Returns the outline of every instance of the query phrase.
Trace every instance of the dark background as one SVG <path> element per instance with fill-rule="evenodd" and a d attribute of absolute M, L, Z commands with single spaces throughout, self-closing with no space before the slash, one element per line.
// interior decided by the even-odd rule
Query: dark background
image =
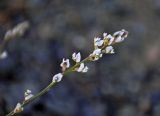
<path fill-rule="evenodd" d="M 0 40 L 2 43 L 4 35 L 7 30 L 12 28 L 17 24 L 23 21 L 30 21 L 30 29 L 25 33 L 23 37 L 12 40 L 6 47 L 9 55 L 6 59 L 0 60 L 0 116 L 3 116 L 14 108 L 17 103 L 23 101 L 24 97 L 24 91 L 29 88 L 35 94 L 48 85 L 52 80 L 53 75 L 61 71 L 59 65 L 61 62 L 63 57 L 67 58 L 71 58 L 72 53 L 79 50 L 84 58 L 93 51 L 93 38 L 96 36 L 102 37 L 103 32 L 113 33 L 124 28 L 129 31 L 129 36 L 125 41 L 115 46 L 115 55 L 106 55 L 101 59 L 96 62 L 92 62 L 87 64 L 89 68 L 89 72 L 85 74 L 77 73 L 70 74 L 63 78 L 63 81 L 45 95 L 43 96 L 24 108 L 24 112 L 19 115 L 25 116 L 160 116 L 160 0 L 0 0 Z"/>

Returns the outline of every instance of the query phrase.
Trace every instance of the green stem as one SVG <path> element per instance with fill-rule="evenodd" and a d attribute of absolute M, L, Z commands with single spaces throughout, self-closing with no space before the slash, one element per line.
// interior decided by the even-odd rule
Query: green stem
<path fill-rule="evenodd" d="M 41 96 L 48 92 L 56 83 L 52 83 L 54 82 L 51 83 L 45 88 L 38 93 L 28 100 L 24 101 L 21 106 L 23 107 L 36 99 Z M 88 61 L 89 59 L 89 57 L 86 58 L 80 62 L 76 64 L 70 68 L 63 72 L 63 75 L 66 75 L 71 72 L 82 63 L 84 63 Z M 15 110 L 11 111 L 8 115 L 7 113 L 7 116 L 13 116 L 17 114 L 13 111 Z"/>
<path fill-rule="evenodd" d="M 41 91 L 28 100 L 27 100 L 22 103 L 22 107 L 23 107 L 33 101 L 47 92 L 57 83 L 52 83 L 54 82 L 51 83 L 45 88 Z M 13 116 L 17 113 L 14 113 L 14 110 L 10 112 L 7 116 Z"/>
<path fill-rule="evenodd" d="M 23 107 L 36 99 L 49 91 L 56 83 L 52 83 L 54 82 L 51 83 L 45 88 L 38 93 L 28 100 L 23 102 L 22 104 L 22 108 Z M 80 62 L 75 64 L 75 65 L 68 69 L 62 73 L 64 76 L 71 72 L 73 72 L 75 69 L 76 68 L 82 63 L 84 63 L 88 61 L 89 61 L 90 56 L 89 58 L 89 56 L 87 57 Z M 14 113 L 14 110 L 10 112 L 7 116 L 13 116 L 17 114 L 15 113 Z M 103 49 L 107 46 L 104 46 L 100 49 Z"/>

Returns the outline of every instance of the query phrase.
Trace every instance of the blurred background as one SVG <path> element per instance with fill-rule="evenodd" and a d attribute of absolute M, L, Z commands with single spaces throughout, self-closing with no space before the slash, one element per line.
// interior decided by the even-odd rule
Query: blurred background
<path fill-rule="evenodd" d="M 160 116 L 160 0 L 0 0 L 0 41 L 1 43 L 7 30 L 12 28 L 17 24 L 24 21 L 30 21 L 30 29 L 25 33 L 23 37 L 12 40 L 6 47 L 9 54 L 7 58 L 0 60 L 0 116 L 3 116 L 13 109 L 17 103 L 23 101 L 24 97 L 24 90 L 29 89 L 35 94 L 45 87 L 51 82 L 53 75 L 61 71 L 60 66 L 59 66 L 63 58 L 71 58 L 72 52 L 81 52 L 84 59 L 93 49 L 93 38 L 96 36 L 102 37 L 103 32 L 111 33 L 123 29 L 129 30 L 129 36 L 125 41 L 115 46 L 114 46 L 116 54 L 112 55 L 104 55 L 104 57 L 96 62 L 93 62 L 86 64 L 89 68 L 89 72 L 85 74 L 77 73 L 70 74 L 63 78 L 63 81 L 45 95 L 26 106 L 24 112 L 18 116 L 136 116 Z"/>

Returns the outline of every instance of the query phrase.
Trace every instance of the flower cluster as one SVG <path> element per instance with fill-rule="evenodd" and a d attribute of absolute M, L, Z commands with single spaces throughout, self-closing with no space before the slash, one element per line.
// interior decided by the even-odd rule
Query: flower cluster
<path fill-rule="evenodd" d="M 18 102 L 14 110 L 14 113 L 19 113 L 23 111 L 23 108 L 21 104 L 19 103 Z"/>
<path fill-rule="evenodd" d="M 88 71 L 89 68 L 88 67 L 83 64 L 85 63 L 80 63 L 79 65 L 74 68 L 74 71 L 80 72 L 84 73 Z M 72 59 L 77 63 L 79 63 L 81 60 L 81 56 L 80 52 L 76 54 L 77 53 L 74 53 L 72 55 Z"/>
<path fill-rule="evenodd" d="M 95 61 L 102 57 L 103 53 L 109 54 L 113 54 L 114 52 L 114 48 L 110 45 L 114 45 L 113 44 L 121 42 L 127 37 L 128 33 L 126 30 L 122 29 L 121 31 L 118 31 L 113 34 L 113 35 L 105 33 L 103 33 L 103 38 L 95 37 L 94 40 L 94 51 L 93 51 L 91 55 L 90 53 L 90 59 L 91 61 Z"/>
<path fill-rule="evenodd" d="M 122 29 L 121 31 L 118 31 L 113 34 L 113 35 L 115 39 L 116 44 L 117 43 L 121 42 L 128 36 L 128 32 L 126 30 Z"/>
<path fill-rule="evenodd" d="M 25 101 L 28 100 L 33 97 L 33 95 L 31 91 L 32 90 L 28 90 L 24 93 L 25 99 Z"/>
<path fill-rule="evenodd" d="M 81 63 L 80 62 L 81 60 L 81 56 L 80 52 L 76 53 L 74 52 L 72 55 L 72 59 L 75 63 L 76 61 L 76 64 L 80 63 L 79 65 L 78 65 L 71 71 L 75 71 L 84 73 L 88 71 L 88 67 L 83 64 L 85 63 Z M 70 63 L 69 59 L 67 59 L 63 58 L 62 63 L 60 65 L 62 68 L 62 72 L 64 72 L 70 67 Z M 55 75 L 54 74 L 52 81 L 53 83 L 60 82 L 62 80 L 63 74 L 64 73 L 59 73 Z"/>
<path fill-rule="evenodd" d="M 26 92 L 24 94 L 25 98 L 24 101 L 26 101 L 33 97 L 33 93 L 32 95 L 31 90 L 26 90 Z M 17 103 L 17 104 L 14 110 L 14 113 L 19 113 L 23 111 L 23 108 L 21 103 Z"/>
<path fill-rule="evenodd" d="M 78 68 L 76 68 L 77 73 L 78 72 L 86 73 L 87 72 L 89 68 L 86 66 L 84 66 L 84 62 L 83 64 L 82 62 Z"/>
<path fill-rule="evenodd" d="M 113 35 L 105 33 L 103 33 L 103 39 L 98 37 L 95 37 L 94 40 L 94 50 L 89 56 L 89 60 L 91 61 L 95 61 L 99 59 L 103 56 L 103 53 L 110 54 L 116 53 L 114 52 L 114 48 L 112 46 L 113 44 L 121 42 L 127 37 L 128 33 L 126 30 L 122 29 L 121 31 L 118 31 L 113 34 Z M 84 73 L 88 71 L 89 68 L 82 62 L 81 61 L 81 54 L 80 52 L 76 53 L 74 52 L 72 55 L 72 60 L 76 63 L 74 69 L 70 71 L 75 71 Z M 63 73 L 60 73 L 57 74 L 53 76 L 52 82 L 60 82 L 63 76 L 63 74 L 67 69 L 70 68 L 70 60 L 68 59 L 63 58 L 62 63 L 59 65 L 62 67 L 62 71 Z"/>
<path fill-rule="evenodd" d="M 76 54 L 77 53 L 74 53 L 72 54 L 72 58 L 76 63 L 80 62 L 81 58 L 81 56 L 80 52 Z"/>
<path fill-rule="evenodd" d="M 63 74 L 61 73 L 57 73 L 59 74 L 54 75 L 52 81 L 53 83 L 60 82 L 62 80 Z"/>
<path fill-rule="evenodd" d="M 113 35 L 105 33 L 103 33 L 103 38 L 95 37 L 94 40 L 94 49 L 92 53 L 86 58 L 83 60 L 81 60 L 81 54 L 80 52 L 76 53 L 74 52 L 72 55 L 72 59 L 75 63 L 76 64 L 71 67 L 70 66 L 70 60 L 68 59 L 63 58 L 62 63 L 60 65 L 62 69 L 62 72 L 57 74 L 53 76 L 52 81 L 53 82 L 44 89 L 37 95 L 34 96 L 34 100 L 36 98 L 47 92 L 54 84 L 55 83 L 59 82 L 63 79 L 62 78 L 66 73 L 75 71 L 77 72 L 86 73 L 88 70 L 89 69 L 84 63 L 88 61 L 95 61 L 99 59 L 104 55 L 102 54 L 113 54 L 114 52 L 114 48 L 112 46 L 113 44 L 121 42 L 128 36 L 128 32 L 126 30 L 122 29 L 121 31 L 118 31 L 113 34 Z M 25 93 L 25 98 L 24 103 L 29 101 L 32 101 L 33 99 L 31 99 L 33 96 L 30 90 L 27 90 Z M 23 109 L 24 104 L 22 106 L 19 102 L 16 106 L 16 107 L 13 112 L 16 113 L 18 113 L 24 110 Z M 6 56 L 5 52 L 4 54 L 1 55 L 0 58 L 2 57 L 2 58 Z"/>
<path fill-rule="evenodd" d="M 69 59 L 64 60 L 66 59 L 64 58 L 63 57 L 62 63 L 60 65 L 62 68 L 63 73 L 66 69 L 70 67 L 70 64 Z"/>

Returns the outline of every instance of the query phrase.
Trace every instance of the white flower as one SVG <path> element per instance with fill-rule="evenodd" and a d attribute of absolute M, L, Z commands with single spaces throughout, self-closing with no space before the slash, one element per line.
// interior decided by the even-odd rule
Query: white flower
<path fill-rule="evenodd" d="M 91 55 L 90 53 L 90 57 L 92 61 L 96 61 L 97 60 L 101 57 L 102 57 L 102 53 L 101 49 L 95 49 Z"/>
<path fill-rule="evenodd" d="M 53 83 L 58 82 L 60 82 L 61 81 L 63 76 L 62 73 L 57 73 L 59 74 L 54 75 L 52 81 Z"/>
<path fill-rule="evenodd" d="M 62 68 L 65 64 L 66 68 L 68 68 L 70 67 L 70 64 L 69 59 L 66 59 L 66 61 L 63 57 L 63 60 L 61 64 L 60 65 Z"/>
<path fill-rule="evenodd" d="M 83 65 L 85 64 L 83 63 L 82 62 L 77 70 L 77 72 L 83 72 L 84 73 L 88 71 L 88 67 Z"/>
<path fill-rule="evenodd" d="M 0 59 L 5 59 L 8 55 L 9 54 L 5 51 L 3 51 L 0 55 Z"/>
<path fill-rule="evenodd" d="M 29 94 L 31 94 L 31 90 L 27 89 L 25 93 L 25 97 L 26 96 Z"/>
<path fill-rule="evenodd" d="M 79 61 L 80 63 L 81 57 L 80 51 L 79 53 L 75 54 L 77 53 L 73 53 L 72 55 L 72 59 L 76 62 L 78 63 Z"/>
<path fill-rule="evenodd" d="M 31 99 L 29 98 L 33 97 L 33 94 L 31 94 L 31 90 L 27 90 L 25 93 L 25 101 Z"/>
<path fill-rule="evenodd" d="M 14 110 L 14 113 L 19 113 L 23 111 L 23 108 L 20 103 L 17 103 L 17 104 Z"/>
<path fill-rule="evenodd" d="M 128 35 L 128 32 L 126 30 L 122 29 L 121 31 L 118 31 L 113 34 L 113 35 L 115 38 L 115 42 L 120 43 L 118 42 L 122 42 Z"/>
<path fill-rule="evenodd" d="M 104 38 L 107 37 L 107 33 L 103 33 L 103 36 Z"/>
<path fill-rule="evenodd" d="M 111 54 L 115 53 L 113 47 L 111 46 L 107 46 L 105 49 L 105 53 L 111 53 Z"/>
<path fill-rule="evenodd" d="M 122 34 L 121 31 L 118 31 L 114 33 L 113 36 L 121 35 Z"/>
<path fill-rule="evenodd" d="M 99 56 L 101 53 L 101 49 L 95 49 L 92 54 L 93 55 Z"/>
<path fill-rule="evenodd" d="M 113 43 L 114 39 L 114 37 L 110 34 L 107 35 L 107 33 L 103 33 L 103 35 L 104 39 L 103 37 L 104 41 L 107 40 L 107 44 L 110 45 Z"/>
<path fill-rule="evenodd" d="M 86 65 L 82 71 L 84 73 L 86 73 L 87 72 L 89 68 L 88 68 Z"/>
<path fill-rule="evenodd" d="M 63 60 L 61 64 L 59 65 L 62 67 L 62 71 L 65 71 L 67 67 L 68 69 L 70 66 L 70 64 L 69 59 L 66 59 L 66 61 L 63 57 Z"/>
<path fill-rule="evenodd" d="M 118 31 L 113 34 L 115 37 L 115 42 L 117 42 L 118 43 L 123 41 L 124 39 L 125 38 L 121 36 L 124 34 L 124 31 Z"/>
<path fill-rule="evenodd" d="M 106 39 L 107 38 L 109 42 L 108 45 L 111 45 L 114 40 L 114 37 L 113 36 L 109 34 L 110 35 L 107 35 Z"/>
<path fill-rule="evenodd" d="M 104 42 L 105 41 L 100 38 L 96 38 L 98 37 L 94 38 L 94 43 L 95 47 L 99 47 L 103 45 Z"/>
<path fill-rule="evenodd" d="M 120 36 L 118 36 L 115 40 L 116 44 L 117 43 L 121 42 L 125 39 Z"/>
<path fill-rule="evenodd" d="M 33 94 L 28 94 L 30 95 L 25 96 L 25 101 L 28 100 L 33 97 Z"/>
<path fill-rule="evenodd" d="M 78 69 L 77 68 L 77 72 L 81 72 L 84 68 L 84 63 L 81 63 Z"/>

